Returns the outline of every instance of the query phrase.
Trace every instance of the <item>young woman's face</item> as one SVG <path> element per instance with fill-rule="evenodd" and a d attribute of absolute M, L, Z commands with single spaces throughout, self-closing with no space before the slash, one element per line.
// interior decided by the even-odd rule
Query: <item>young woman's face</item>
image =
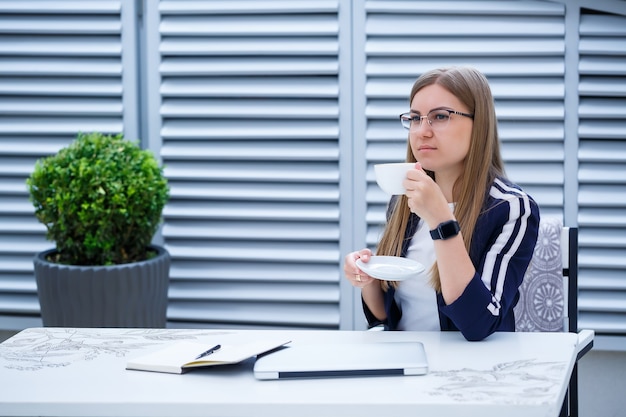
<path fill-rule="evenodd" d="M 410 109 L 412 116 L 424 116 L 429 115 L 432 124 L 422 117 L 421 123 L 413 122 L 409 131 L 409 138 L 412 151 L 416 159 L 424 169 L 432 171 L 439 175 L 458 176 L 462 170 L 464 162 L 469 150 L 473 121 L 470 117 L 444 111 L 451 110 L 464 113 L 469 113 L 468 109 L 451 93 L 440 85 L 434 84 L 420 89 L 412 99 Z"/>

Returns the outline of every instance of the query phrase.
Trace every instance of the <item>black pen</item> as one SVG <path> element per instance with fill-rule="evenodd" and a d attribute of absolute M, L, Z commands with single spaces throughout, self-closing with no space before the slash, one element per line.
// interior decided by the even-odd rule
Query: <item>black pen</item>
<path fill-rule="evenodd" d="M 221 348 L 221 345 L 219 344 L 207 350 L 196 357 L 195 360 L 200 359 L 213 353 Z"/>

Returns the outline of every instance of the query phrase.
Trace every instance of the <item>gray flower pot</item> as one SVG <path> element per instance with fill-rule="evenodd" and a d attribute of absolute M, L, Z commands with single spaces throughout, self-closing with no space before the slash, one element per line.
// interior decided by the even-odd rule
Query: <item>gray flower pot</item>
<path fill-rule="evenodd" d="M 47 327 L 127 327 L 164 328 L 166 324 L 167 297 L 169 281 L 170 255 L 164 248 L 157 246 L 151 247 L 159 252 L 155 258 L 143 262 L 109 266 L 72 266 L 48 262 L 45 257 L 56 250 L 53 249 L 39 253 L 34 259 L 34 267 L 43 325 Z"/>

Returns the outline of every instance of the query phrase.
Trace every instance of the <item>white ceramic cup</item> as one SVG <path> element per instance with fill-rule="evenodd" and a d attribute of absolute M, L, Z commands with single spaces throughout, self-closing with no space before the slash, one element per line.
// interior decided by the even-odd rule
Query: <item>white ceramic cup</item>
<path fill-rule="evenodd" d="M 376 181 L 382 190 L 391 195 L 400 195 L 405 193 L 406 191 L 402 184 L 406 177 L 407 171 L 415 168 L 415 163 L 388 163 L 384 164 L 377 164 L 374 166 Z"/>

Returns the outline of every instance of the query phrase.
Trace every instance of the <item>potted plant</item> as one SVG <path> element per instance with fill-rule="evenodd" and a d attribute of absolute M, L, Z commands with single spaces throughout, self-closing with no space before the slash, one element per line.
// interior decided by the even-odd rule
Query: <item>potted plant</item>
<path fill-rule="evenodd" d="M 122 135 L 108 135 L 96 133 L 80 133 L 72 143 L 55 154 L 37 161 L 34 170 L 26 182 L 37 219 L 47 227 L 47 239 L 56 242 L 56 247 L 37 254 L 34 263 L 38 294 L 44 326 L 81 327 L 165 327 L 170 258 L 168 252 L 162 247 L 150 244 L 160 224 L 162 211 L 169 197 L 169 188 L 161 167 L 150 151 L 141 149 L 138 144 L 124 139 Z"/>

